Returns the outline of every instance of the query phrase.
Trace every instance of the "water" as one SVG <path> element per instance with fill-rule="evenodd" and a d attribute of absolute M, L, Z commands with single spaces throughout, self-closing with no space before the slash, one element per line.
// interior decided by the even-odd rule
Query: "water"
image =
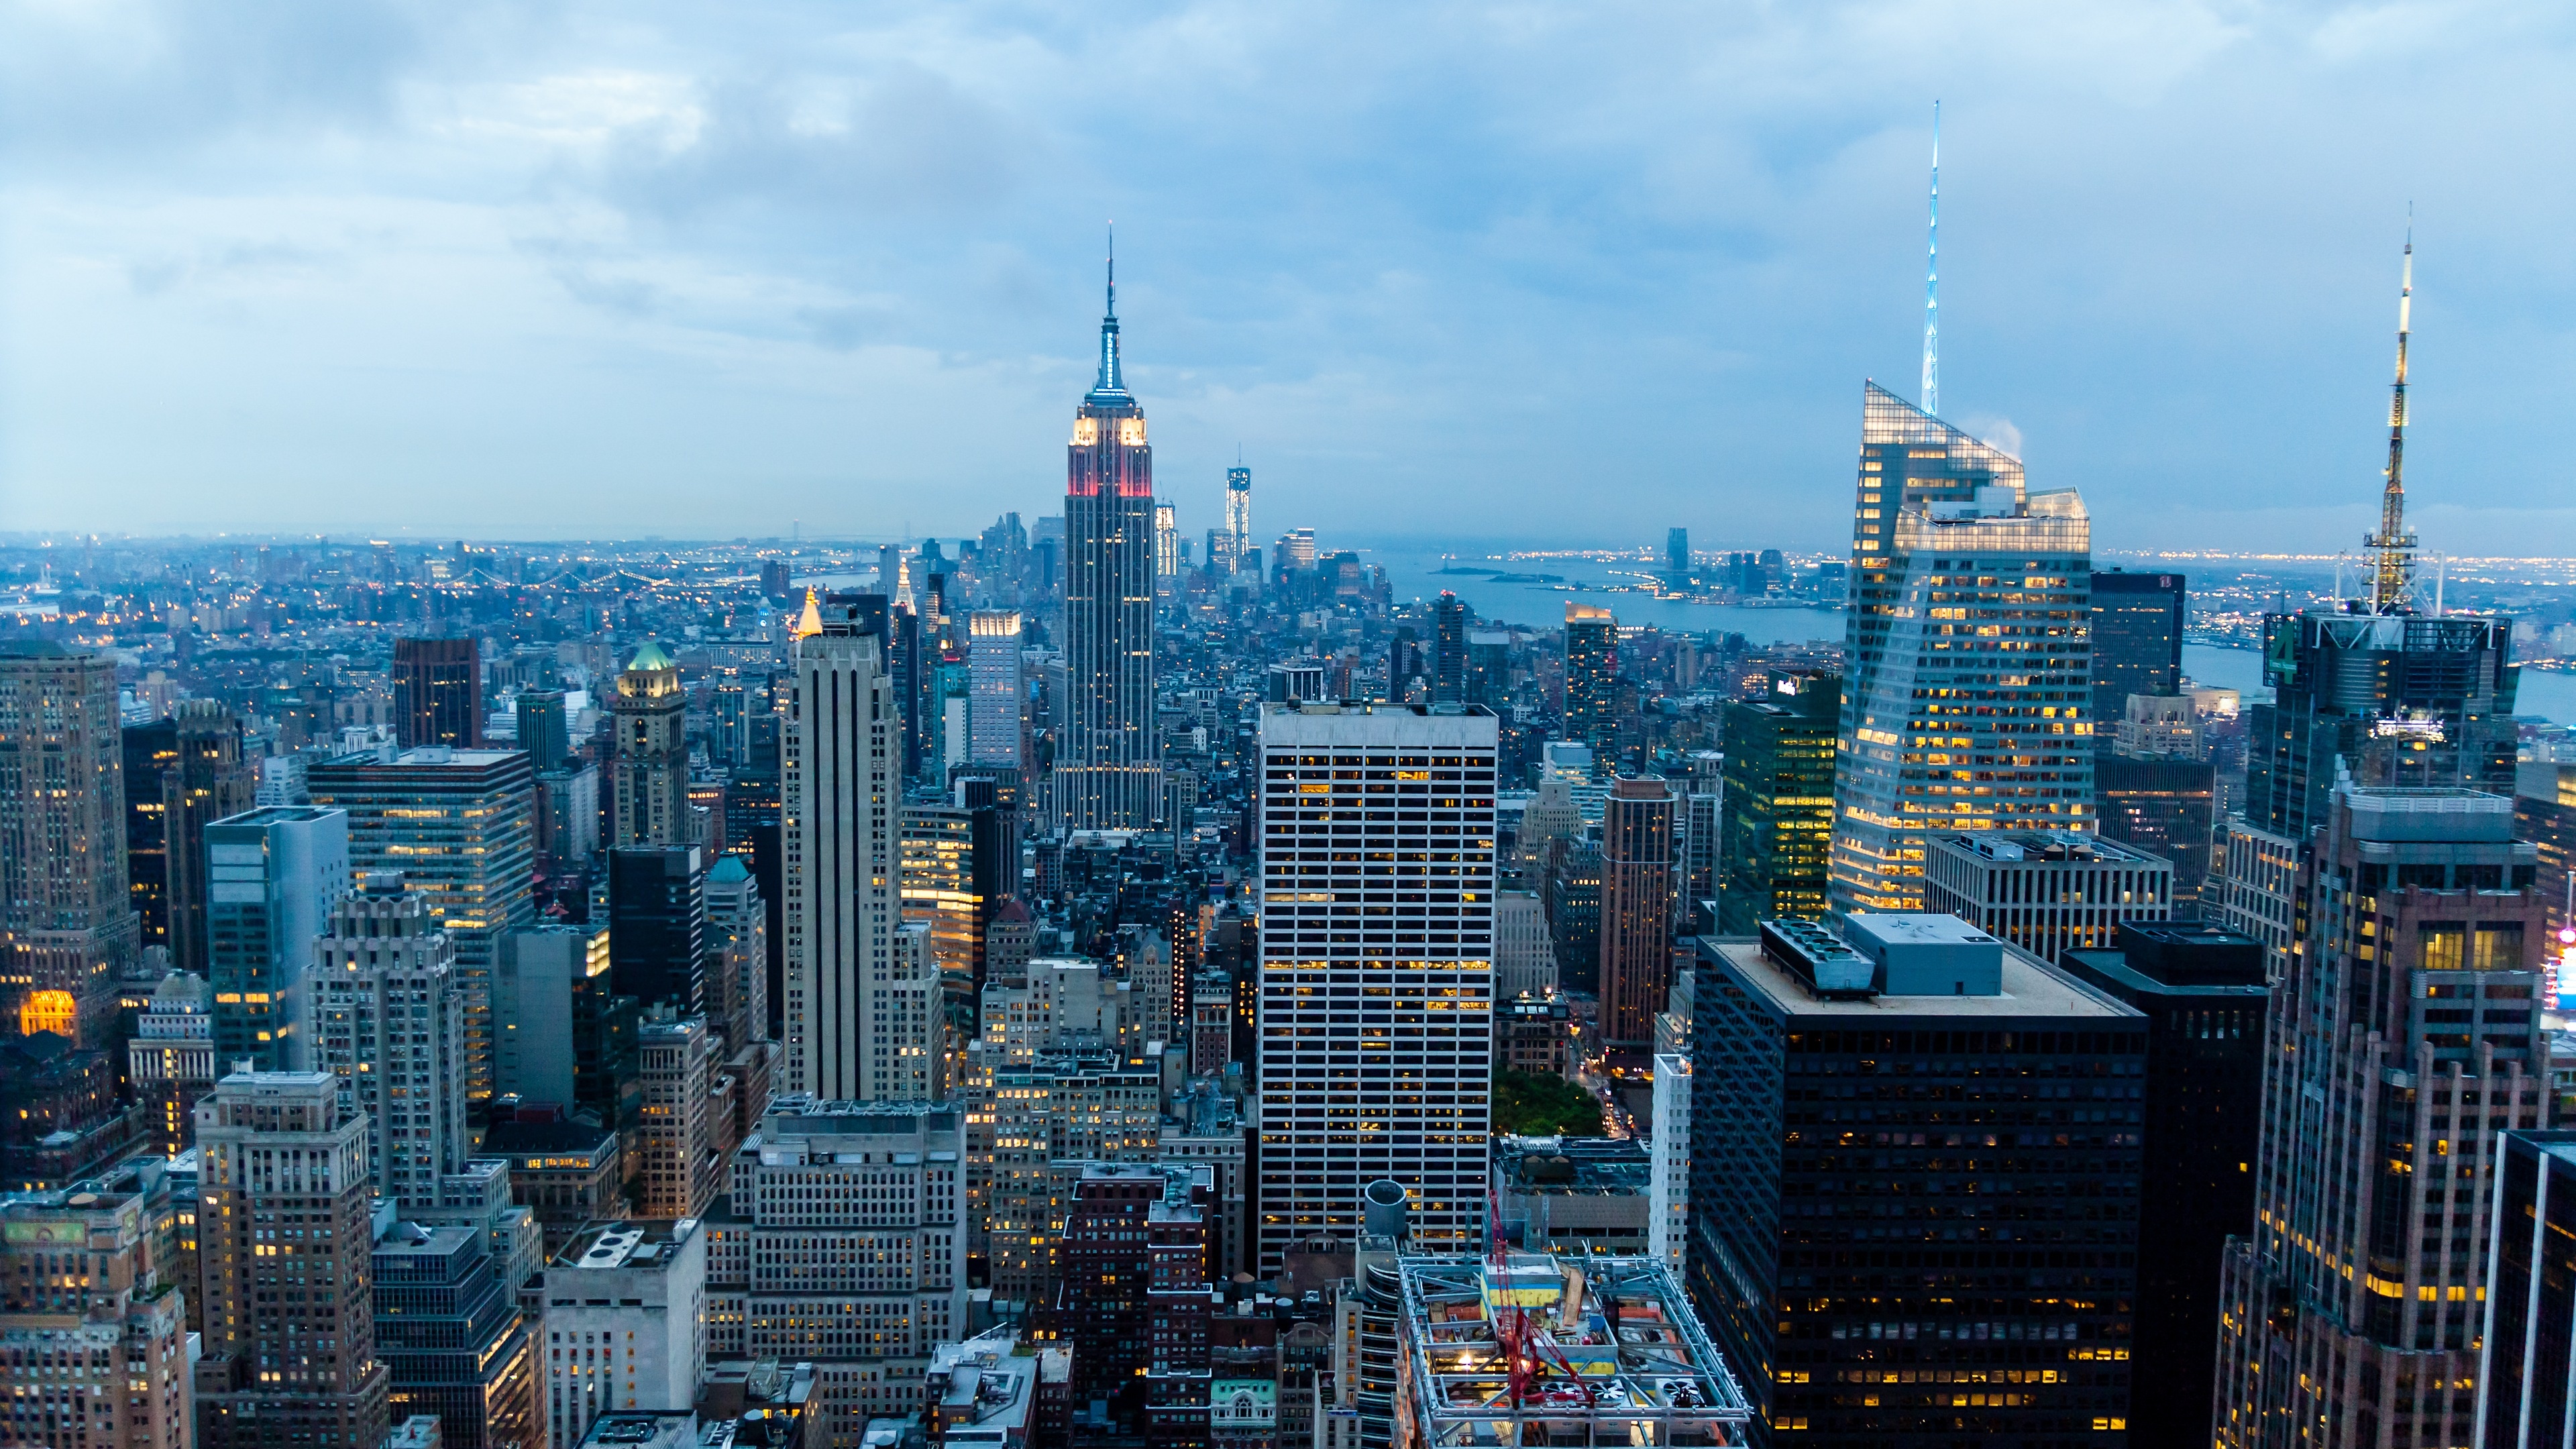
<path fill-rule="evenodd" d="M 2262 680 L 2261 654 L 2258 650 L 2202 645 L 2185 645 L 2185 672 L 2198 683 L 2239 690 L 2249 696 L 2271 693 Z M 2576 673 L 2523 668 L 2520 673 L 2515 713 L 2543 717 L 2560 724 L 2576 721 Z"/>
<path fill-rule="evenodd" d="M 1820 639 L 1840 646 L 1845 626 L 1840 608 L 1763 608 L 1656 599 L 1644 593 L 1606 592 L 1597 586 L 1637 582 L 1635 576 L 1657 566 L 1640 560 L 1608 564 L 1576 558 L 1510 562 L 1478 557 L 1446 558 L 1430 552 L 1359 550 L 1363 561 L 1385 567 L 1396 600 L 1433 599 L 1444 590 L 1454 593 L 1484 619 L 1538 628 L 1561 627 L 1568 601 L 1608 607 L 1624 625 L 1652 625 L 1673 632 L 1727 631 L 1741 634 L 1755 644 L 1798 643 Z M 1563 582 L 1498 582 L 1486 574 L 1442 574 L 1438 570 L 1451 565 L 1500 569 L 1518 575 L 1554 575 Z"/>

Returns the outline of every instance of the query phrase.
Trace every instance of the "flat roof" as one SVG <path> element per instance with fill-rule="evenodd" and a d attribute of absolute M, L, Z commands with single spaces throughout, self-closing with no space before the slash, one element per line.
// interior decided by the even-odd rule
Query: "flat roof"
<path fill-rule="evenodd" d="M 1907 1018 L 2086 1018 L 2102 1021 L 2145 1021 L 2144 1014 L 2004 943 L 2000 994 L 1981 996 L 1876 996 L 1854 999 L 1818 999 L 1793 977 L 1765 959 L 1757 941 L 1701 937 L 1701 950 L 1722 956 L 1747 984 L 1764 993 L 1787 1015 L 1848 1017 L 1854 1024 L 1873 1022 L 1891 1024 Z"/>
<path fill-rule="evenodd" d="M 1378 703 L 1328 703 L 1310 702 L 1264 704 L 1260 732 L 1264 744 L 1306 744 L 1340 748 L 1397 747 L 1452 748 L 1493 748 L 1498 742 L 1498 721 L 1491 711 L 1479 705 L 1413 705 Z"/>

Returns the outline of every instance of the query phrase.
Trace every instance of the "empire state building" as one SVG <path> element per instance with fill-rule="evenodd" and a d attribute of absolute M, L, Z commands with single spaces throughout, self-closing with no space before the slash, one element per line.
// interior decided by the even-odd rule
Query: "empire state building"
<path fill-rule="evenodd" d="M 1151 451 L 1142 410 L 1123 383 L 1112 261 L 1096 382 L 1079 406 L 1069 447 L 1065 524 L 1065 614 L 1068 698 L 1059 705 L 1064 725 L 1052 778 L 1055 817 L 1066 829 L 1144 829 L 1159 813 L 1161 773 L 1154 712 L 1155 620 L 1154 494 Z"/>

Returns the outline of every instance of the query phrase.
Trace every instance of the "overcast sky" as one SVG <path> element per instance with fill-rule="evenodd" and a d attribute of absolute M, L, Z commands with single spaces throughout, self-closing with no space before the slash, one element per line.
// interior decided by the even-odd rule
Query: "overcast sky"
<path fill-rule="evenodd" d="M 2562 4 L 1925 3 L 1245 4 L 479 3 L 475 0 L 0 0 L 0 529 L 398 531 L 463 537 L 955 533 L 1059 507 L 1068 420 L 1094 359 L 1104 225 L 1117 221 L 1125 352 L 1185 531 L 1208 528 L 1237 445 L 1255 470 L 1257 532 L 1310 524 L 1334 536 L 1622 544 L 1686 524 L 1702 546 L 1830 547 L 1845 539 L 1863 378 L 1917 392 L 1930 103 L 1943 99 L 1942 411 L 2027 456 L 2034 485 L 2082 488 L 2100 548 L 2334 548 L 2355 542 L 2376 509 L 2401 241 L 2412 202 L 2418 255 L 2411 494 L 2426 547 L 2467 554 L 2576 552 L 2576 501 L 2561 470 L 2575 384 L 2575 8 Z"/>

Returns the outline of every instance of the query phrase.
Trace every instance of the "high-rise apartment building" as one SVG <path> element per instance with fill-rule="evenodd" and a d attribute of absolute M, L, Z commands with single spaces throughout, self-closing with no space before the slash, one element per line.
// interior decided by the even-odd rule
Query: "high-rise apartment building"
<path fill-rule="evenodd" d="M 332 914 L 352 885 L 348 817 L 344 810 L 309 805 L 258 808 L 206 826 L 209 984 L 214 1003 L 211 1028 L 216 1075 L 227 1075 L 246 1061 L 254 1071 L 305 1070 L 310 1065 L 311 1016 L 305 973 L 313 961 L 313 942 L 327 930 Z"/>
<path fill-rule="evenodd" d="M 389 1427 L 389 1371 L 374 1344 L 368 1123 L 351 1109 L 332 1071 L 229 1074 L 198 1107 L 198 1260 L 204 1294 L 202 1355 L 195 1368 L 200 1449 L 277 1449 L 281 1446 L 361 1446 L 382 1444 Z"/>
<path fill-rule="evenodd" d="M 970 763 L 1017 773 L 1024 760 L 1026 694 L 1021 649 L 1023 619 L 1018 610 L 974 610 L 969 616 L 968 662 L 970 674 L 969 746 L 966 754 Z"/>
<path fill-rule="evenodd" d="M 1751 936 L 1764 919 L 1821 919 L 1828 907 L 1837 733 L 1841 711 L 1840 676 L 1783 672 L 1773 674 L 1761 698 L 1730 703 L 1725 712 L 1726 742 L 1720 807 L 1716 932 L 1732 936 Z"/>
<path fill-rule="evenodd" d="M 391 676 L 396 744 L 405 751 L 429 745 L 473 750 L 483 745 L 482 669 L 476 642 L 471 638 L 397 638 L 394 642 Z"/>
<path fill-rule="evenodd" d="M 208 969 L 208 909 L 205 831 L 209 823 L 249 810 L 255 805 L 259 779 L 256 762 L 243 759 L 241 719 L 213 700 L 187 700 L 177 702 L 167 723 L 174 753 L 156 779 L 127 779 L 129 805 L 138 791 L 158 792 L 166 884 L 167 942 L 175 968 L 202 973 Z"/>
<path fill-rule="evenodd" d="M 1618 627 L 1614 614 L 1607 608 L 1570 602 L 1565 607 L 1564 688 L 1564 736 L 1592 749 L 1597 775 L 1608 772 L 1615 758 L 1617 725 Z"/>
<path fill-rule="evenodd" d="M 1113 276 L 1109 308 L 1102 324 L 1098 378 L 1078 409 L 1069 449 L 1065 525 L 1064 645 L 1067 657 L 1067 695 L 1057 702 L 1059 742 L 1053 770 L 1054 817 L 1069 829 L 1142 829 L 1153 823 L 1160 801 L 1160 739 L 1154 719 L 1155 581 L 1152 458 L 1143 411 L 1122 381 Z"/>
<path fill-rule="evenodd" d="M 920 1407 L 921 1377 L 936 1346 L 965 1336 L 969 1308 L 962 1115 L 957 1107 L 920 1103 L 819 1102 L 802 1096 L 779 1099 L 730 1162 L 730 1226 L 708 1262 L 707 1318 L 739 1326 L 742 1355 L 815 1362 L 822 1443 L 855 1444 L 868 1417 L 904 1415 Z"/>
<path fill-rule="evenodd" d="M 0 950 L 0 1008 L 9 1011 L 8 1029 L 25 1035 L 40 1030 L 66 1035 L 85 1047 L 103 1046 L 118 1004 L 117 984 L 139 952 L 139 922 L 129 895 L 124 853 L 127 825 L 114 657 L 76 652 L 47 641 L 23 640 L 0 644 Z"/>
<path fill-rule="evenodd" d="M 1468 653 L 1468 623 L 1466 606 L 1453 592 L 1444 590 L 1433 606 L 1433 642 L 1431 668 L 1431 698 L 1434 703 L 1467 703 Z"/>
<path fill-rule="evenodd" d="M 436 1213 L 454 1193 L 443 1190 L 443 1178 L 462 1172 L 475 1140 L 475 1125 L 466 1119 L 465 999 L 454 976 L 452 939 L 434 921 L 422 896 L 406 890 L 398 873 L 370 875 L 362 889 L 336 902 L 326 934 L 313 943 L 306 990 L 311 1009 L 310 1066 L 335 1075 L 346 1111 L 365 1122 L 375 1185 L 405 1213 Z"/>
<path fill-rule="evenodd" d="M 1755 1403 L 1754 1445 L 1882 1445 L 1920 1440 L 2018 1446 L 2124 1442 L 2142 1183 L 2137 1086 L 2147 1065 L 2144 1016 L 1981 933 L 1931 929 L 1944 919 L 1875 913 L 1853 919 L 1891 927 L 1865 954 L 1811 923 L 1766 923 L 1759 943 L 1702 938 L 1692 1053 L 1691 1287 L 1718 1345 Z"/>
<path fill-rule="evenodd" d="M 649 1007 L 670 1006 L 685 1016 L 705 1010 L 709 966 L 705 850 L 695 845 L 626 847 L 609 851 L 609 916 L 613 988 Z"/>
<path fill-rule="evenodd" d="M 532 793 L 535 781 L 524 752 L 427 747 L 345 755 L 312 767 L 309 778 L 314 805 L 347 811 L 351 866 L 359 872 L 402 871 L 406 885 L 426 897 L 431 915 L 452 939 L 457 977 L 465 994 L 469 1093 L 478 1100 L 490 1096 L 494 1048 L 491 1007 L 491 976 L 501 934 L 534 921 Z"/>
<path fill-rule="evenodd" d="M 1941 830 L 2091 830 L 2093 805 L 2089 628 L 2090 539 L 2088 515 L 2074 490 L 2028 493 L 2020 460 L 1960 432 L 1871 383 L 1866 388 L 1837 775 L 1830 904 L 1838 912 L 1920 910 L 1926 833 Z"/>
<path fill-rule="evenodd" d="M 2223 1446 L 2471 1443 L 2498 1205 L 2496 1171 L 2507 1130 L 2550 1126 L 2548 1049 L 2541 1032 L 2546 906 L 2534 884 L 2535 848 L 2514 840 L 2511 799 L 2462 789 L 2365 787 L 2344 781 L 2303 858 L 2297 887 L 2302 938 L 2275 993 L 2267 1025 L 2254 1220 L 2224 1257 L 2214 1441 Z"/>
<path fill-rule="evenodd" d="M 1922 883 L 1926 911 L 1955 916 L 2054 964 L 2070 949 L 2109 949 L 2122 922 L 2168 920 L 2172 913 L 2172 864 L 2088 835 L 1990 831 L 1931 836 Z"/>
<path fill-rule="evenodd" d="M 188 1449 L 196 1440 L 189 1326 L 183 1302 L 196 1288 L 173 1275 L 184 1263 L 159 1228 L 171 1214 L 169 1181 L 154 1164 L 143 1170 L 130 1167 L 74 1193 L 13 1194 L 0 1204 L 0 1342 L 10 1358 L 9 1442 L 52 1449 Z"/>
<path fill-rule="evenodd" d="M 687 700 L 678 667 L 656 642 L 646 641 L 617 678 L 607 700 L 612 745 L 610 783 L 614 846 L 681 846 L 699 842 L 700 834 L 688 799 L 689 769 L 685 715 Z"/>
<path fill-rule="evenodd" d="M 1323 1232 L 1349 1237 L 1359 1225 L 1363 1185 L 1387 1177 L 1412 1186 L 1413 1232 L 1418 1243 L 1473 1249 L 1484 1233 L 1492 1043 L 1495 717 L 1479 706 L 1265 705 L 1260 720 L 1262 894 L 1258 1150 L 1255 1200 L 1257 1274 L 1276 1274 L 1290 1243 Z"/>
<path fill-rule="evenodd" d="M 784 1089 L 832 1099 L 902 1099 L 889 1090 L 897 1081 L 881 1016 L 897 971 L 900 874 L 899 804 L 903 787 L 903 718 L 885 670 L 881 636 L 864 632 L 861 611 L 837 604 L 828 611 L 809 610 L 808 622 L 821 632 L 800 632 L 792 647 L 789 708 L 783 727 L 783 793 Z"/>
<path fill-rule="evenodd" d="M 2129 695 L 2168 696 L 2180 694 L 2184 633 L 2187 620 L 2188 588 L 2186 576 L 2170 573 L 2136 573 L 2116 568 L 2091 572 L 2091 649 L 2095 734 L 2108 734 L 2109 724 L 2123 717 Z"/>
<path fill-rule="evenodd" d="M 1147 1436 L 1146 1442 L 1178 1449 L 1203 1449 L 1208 1444 L 1210 1267 L 1208 1216 L 1214 1208 L 1213 1176 L 1205 1166 L 1089 1164 L 1069 1186 L 1064 1235 L 1066 1270 L 1049 1315 L 1065 1340 L 1078 1345 L 1073 1364 L 1073 1398 L 1093 1410 L 1095 1430 Z"/>
<path fill-rule="evenodd" d="M 1670 982 L 1674 870 L 1678 800 L 1662 777 L 1619 777 L 1606 802 L 1601 839 L 1602 883 L 1598 975 L 1603 1039 L 1610 1050 L 1639 1050 L 1652 1045 L 1654 1016 L 1663 1009 Z"/>

